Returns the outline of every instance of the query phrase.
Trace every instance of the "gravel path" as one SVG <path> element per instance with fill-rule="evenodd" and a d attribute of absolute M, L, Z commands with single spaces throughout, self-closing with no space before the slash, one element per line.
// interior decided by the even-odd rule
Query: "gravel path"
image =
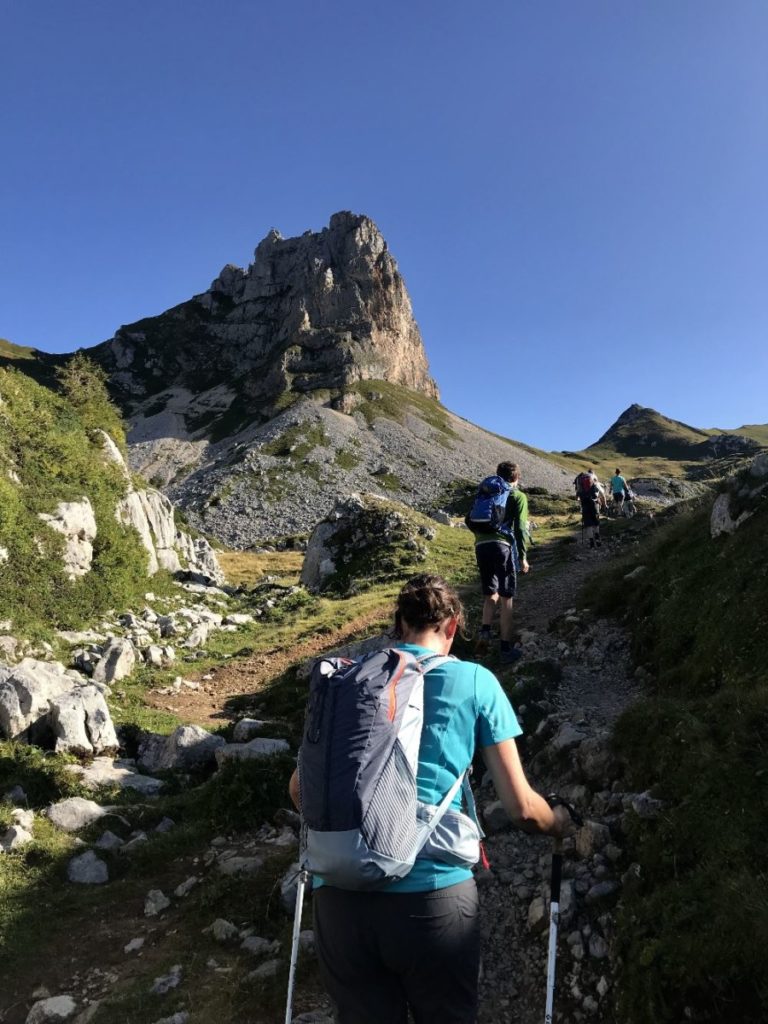
<path fill-rule="evenodd" d="M 612 799 L 618 808 L 620 795 L 611 793 L 606 778 L 603 793 L 593 793 L 577 782 L 579 751 L 604 745 L 609 727 L 640 691 L 633 677 L 627 636 L 617 624 L 575 613 L 576 597 L 594 572 L 613 556 L 609 548 L 591 554 L 578 544 L 547 549 L 537 547 L 531 555 L 532 572 L 521 584 L 516 616 L 527 656 L 513 672 L 523 678 L 525 664 L 539 663 L 562 676 L 539 700 L 548 716 L 540 727 L 545 735 L 524 740 L 523 756 L 529 778 L 540 792 L 557 791 L 572 800 L 593 821 Z M 544 1015 L 547 944 L 547 920 L 552 843 L 546 839 L 530 837 L 503 824 L 497 833 L 489 822 L 487 848 L 492 870 L 477 875 L 481 894 L 483 949 L 480 1024 L 540 1024 Z M 566 853 L 554 1020 L 562 1022 L 591 1020 L 613 1023 L 611 941 L 613 933 L 613 916 L 588 905 L 587 894 L 598 881 L 615 878 L 612 861 L 602 854 L 582 859 Z M 545 741 L 559 728 L 574 727 L 587 742 L 555 758 Z M 483 787 L 479 802 L 482 808 L 495 798 L 492 789 Z M 607 847 L 609 854 L 618 860 L 620 851 Z"/>

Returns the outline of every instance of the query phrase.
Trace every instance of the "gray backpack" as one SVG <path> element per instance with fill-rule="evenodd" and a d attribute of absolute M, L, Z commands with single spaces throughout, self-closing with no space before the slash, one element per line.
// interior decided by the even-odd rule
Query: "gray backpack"
<path fill-rule="evenodd" d="M 424 673 L 451 659 L 438 655 L 417 656 L 395 649 L 386 649 L 356 661 L 334 658 L 320 660 L 313 668 L 305 727 L 299 757 L 302 828 L 302 868 L 322 877 L 325 883 L 344 889 L 359 890 L 375 889 L 407 876 L 420 854 L 456 864 L 473 865 L 479 858 L 480 832 L 466 770 L 459 776 L 437 806 L 422 804 L 417 797 L 416 775 L 423 720 Z M 462 786 L 471 816 L 448 808 Z"/>

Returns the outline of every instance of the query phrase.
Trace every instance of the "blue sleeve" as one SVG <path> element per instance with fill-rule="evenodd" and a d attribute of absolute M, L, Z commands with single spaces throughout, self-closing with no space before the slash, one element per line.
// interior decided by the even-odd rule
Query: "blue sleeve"
<path fill-rule="evenodd" d="M 490 746 L 522 734 L 522 730 L 509 700 L 495 676 L 482 666 L 477 665 L 475 680 L 475 694 L 477 714 L 476 729 L 476 741 L 478 747 Z"/>

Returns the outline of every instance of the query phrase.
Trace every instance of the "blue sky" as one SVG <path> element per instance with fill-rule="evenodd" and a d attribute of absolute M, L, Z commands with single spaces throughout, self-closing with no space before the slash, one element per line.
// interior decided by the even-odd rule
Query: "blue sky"
<path fill-rule="evenodd" d="M 768 240 L 768 5 L 762 0 L 524 0 L 484 3 L 285 0 L 279 5 L 245 0 L 122 0 L 121 4 L 92 0 L 0 0 L 0 239 L 0 336 L 51 351 L 66 351 L 107 339 L 119 325 L 160 311 L 204 289 L 226 261 L 247 265 L 257 242 L 274 225 L 285 235 L 322 227 L 339 208 L 366 213 L 379 224 L 406 279 L 433 369 L 447 407 L 495 431 L 550 449 L 579 448 L 595 440 L 626 406 L 636 401 L 700 427 L 768 421 L 768 291 L 765 286 Z"/>

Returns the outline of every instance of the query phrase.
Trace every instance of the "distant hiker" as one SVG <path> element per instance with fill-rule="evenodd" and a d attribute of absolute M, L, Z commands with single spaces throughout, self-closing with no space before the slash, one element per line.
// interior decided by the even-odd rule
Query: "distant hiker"
<path fill-rule="evenodd" d="M 626 480 L 621 474 L 620 468 L 616 468 L 615 474 L 611 479 L 610 484 L 614 508 L 619 512 L 623 512 L 623 508 L 627 486 Z"/>
<path fill-rule="evenodd" d="M 636 513 L 635 494 L 627 484 L 625 491 L 625 500 L 623 508 L 624 515 L 627 517 L 633 517 Z"/>
<path fill-rule="evenodd" d="M 591 549 L 601 547 L 600 528 L 600 510 L 606 506 L 605 494 L 593 470 L 590 469 L 581 473 L 575 478 L 574 483 L 581 510 L 582 520 L 582 529 Z"/>
<path fill-rule="evenodd" d="M 475 536 L 475 551 L 484 599 L 481 630 L 476 650 L 480 653 L 486 650 L 490 642 L 492 625 L 497 603 L 500 611 L 500 651 L 502 664 L 510 664 L 522 657 L 522 651 L 512 644 L 513 604 L 517 586 L 517 570 L 527 574 L 529 567 L 526 556 L 530 543 L 527 496 L 519 489 L 519 469 L 516 463 L 503 462 L 498 465 L 495 476 L 488 477 L 481 482 L 471 510 L 464 521 Z"/>
<path fill-rule="evenodd" d="M 339 1024 L 404 1024 L 410 1011 L 415 1024 L 474 1024 L 477 1018 L 480 927 L 477 891 L 471 868 L 479 857 L 479 834 L 466 775 L 476 750 L 480 750 L 506 812 L 524 831 L 561 838 L 572 830 L 567 809 L 550 806 L 527 782 L 514 738 L 522 733 L 513 710 L 496 677 L 483 666 L 449 657 L 454 637 L 465 621 L 457 592 L 439 576 L 422 573 L 405 584 L 397 599 L 395 614 L 396 650 L 377 652 L 356 663 L 319 662 L 314 671 L 298 769 L 289 786 L 308 837 L 303 864 L 314 872 L 314 936 L 321 976 L 332 999 Z M 409 869 L 390 881 L 386 874 L 405 859 L 414 823 L 427 821 L 449 795 L 448 809 Z M 329 879 L 349 871 L 359 879 L 370 869 L 373 882 L 344 885 Z M 317 860 L 325 861 L 331 876 L 318 877 Z M 413 772 L 404 763 L 415 749 Z M 423 704 L 423 720 L 414 717 Z"/>

